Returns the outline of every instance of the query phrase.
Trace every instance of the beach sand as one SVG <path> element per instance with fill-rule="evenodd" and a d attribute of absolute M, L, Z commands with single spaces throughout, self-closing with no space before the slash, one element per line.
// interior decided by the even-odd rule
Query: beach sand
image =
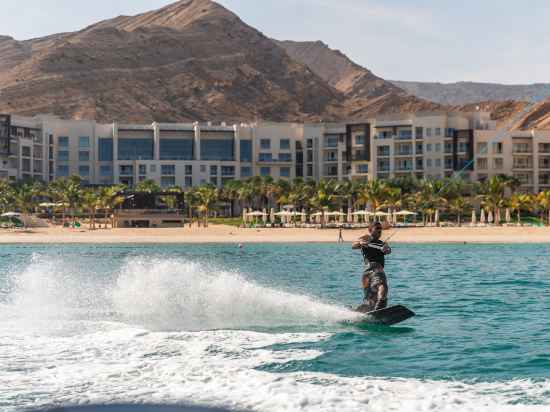
<path fill-rule="evenodd" d="M 99 229 L 91 231 L 85 228 L 79 230 L 56 227 L 44 228 L 35 228 L 27 232 L 0 231 L 0 244 L 19 243 L 178 243 L 228 243 L 273 242 L 280 243 L 303 242 L 336 242 L 338 238 L 338 229 L 302 229 L 296 228 L 274 229 L 246 229 L 220 225 L 211 225 L 207 228 L 190 227 L 180 228 L 135 229 Z M 390 243 L 406 242 L 411 243 L 465 243 L 550 243 L 550 227 L 474 227 L 438 227 L 389 229 L 384 232 L 383 239 L 391 236 Z M 367 230 L 342 230 L 345 242 L 351 242 Z"/>

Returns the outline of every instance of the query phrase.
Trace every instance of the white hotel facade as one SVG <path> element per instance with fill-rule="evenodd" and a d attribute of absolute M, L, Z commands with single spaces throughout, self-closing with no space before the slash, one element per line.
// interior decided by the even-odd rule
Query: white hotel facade
<path fill-rule="evenodd" d="M 203 123 L 102 124 L 84 120 L 64 120 L 50 116 L 25 117 L 14 115 L 0 115 L 0 178 L 15 180 L 34 178 L 48 182 L 60 177 L 79 175 L 85 183 L 96 185 L 122 183 L 130 186 L 150 178 L 163 187 L 176 185 L 184 188 L 210 183 L 220 187 L 227 181 L 255 176 L 271 176 L 275 179 L 292 179 L 299 177 L 306 179 L 382 179 L 403 176 L 430 177 L 439 178 L 452 175 L 466 166 L 465 177 L 474 180 L 481 180 L 496 174 L 508 174 L 522 180 L 522 190 L 534 192 L 550 188 L 550 131 L 526 132 L 522 131 L 498 132 L 487 112 L 455 113 L 438 112 L 381 116 L 356 123 L 322 123 L 308 124 L 263 122 L 234 125 Z"/>

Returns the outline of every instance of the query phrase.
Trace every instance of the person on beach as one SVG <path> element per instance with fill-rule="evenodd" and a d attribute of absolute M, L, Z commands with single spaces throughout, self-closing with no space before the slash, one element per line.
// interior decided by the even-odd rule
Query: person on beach
<path fill-rule="evenodd" d="M 364 302 L 357 310 L 363 312 L 368 312 L 385 308 L 387 304 L 388 288 L 386 275 L 384 271 L 385 260 L 385 256 L 391 253 L 391 249 L 388 244 L 380 239 L 382 234 L 382 226 L 380 222 L 373 222 L 369 227 L 369 233 L 361 237 L 356 241 L 352 243 L 352 249 L 356 250 L 360 249 L 363 255 L 365 266 L 362 278 L 362 284 L 364 292 Z"/>

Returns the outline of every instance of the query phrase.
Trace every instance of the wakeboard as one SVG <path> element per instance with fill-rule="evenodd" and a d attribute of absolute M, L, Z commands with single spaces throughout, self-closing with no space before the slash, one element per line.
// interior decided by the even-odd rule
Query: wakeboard
<path fill-rule="evenodd" d="M 402 305 L 399 305 L 388 307 L 374 311 L 367 311 L 366 306 L 365 305 L 361 305 L 355 309 L 356 312 L 360 312 L 364 314 L 356 321 L 353 323 L 363 324 L 386 325 L 388 326 L 397 324 L 415 316 L 415 313 Z"/>

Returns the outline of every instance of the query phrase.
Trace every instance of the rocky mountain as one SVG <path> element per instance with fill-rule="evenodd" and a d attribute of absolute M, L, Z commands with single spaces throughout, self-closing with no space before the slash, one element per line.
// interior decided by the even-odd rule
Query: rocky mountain
<path fill-rule="evenodd" d="M 491 101 L 506 101 L 510 100 L 519 101 L 526 101 L 539 100 L 544 97 L 550 95 L 550 83 L 543 83 L 527 85 L 507 85 L 492 83 L 478 83 L 472 82 L 442 83 L 417 82 L 401 81 L 389 81 L 394 85 L 416 96 L 445 105 L 462 105 L 476 102 Z"/>
<path fill-rule="evenodd" d="M 64 117 L 143 122 L 154 121 L 170 121 L 219 120 L 236 121 L 263 118 L 273 120 L 302 120 L 335 119 L 343 114 L 345 97 L 303 65 L 292 59 L 270 39 L 243 22 L 234 14 L 211 0 L 182 0 L 161 9 L 133 17 L 123 16 L 101 22 L 74 33 L 64 33 L 26 41 L 17 41 L 8 37 L 0 37 L 0 111 L 24 114 L 53 113 Z"/>

